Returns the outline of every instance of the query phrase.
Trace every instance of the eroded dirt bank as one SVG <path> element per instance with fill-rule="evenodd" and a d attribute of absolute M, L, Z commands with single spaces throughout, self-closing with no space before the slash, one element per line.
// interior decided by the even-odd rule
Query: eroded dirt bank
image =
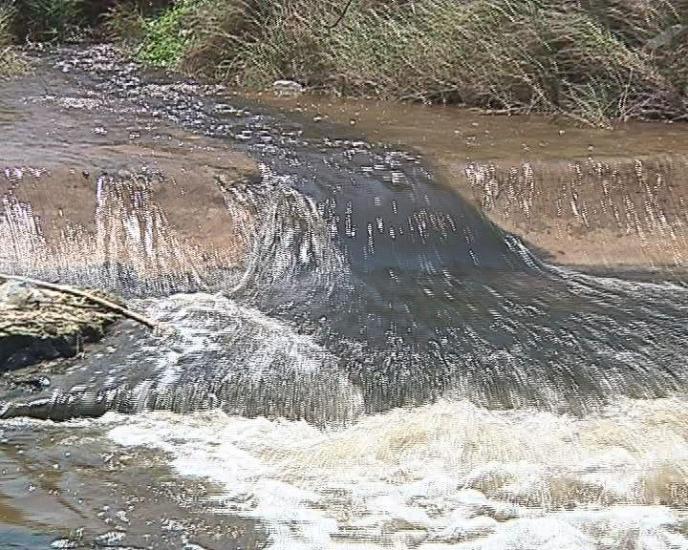
<path fill-rule="evenodd" d="M 636 122 L 620 125 L 612 130 L 577 127 L 567 121 L 534 117 L 487 115 L 461 109 L 330 99 L 305 95 L 296 98 L 264 93 L 256 98 L 322 124 L 333 122 L 349 125 L 353 132 L 362 132 L 376 140 L 413 147 L 431 160 L 445 181 L 482 210 L 497 225 L 517 235 L 551 262 L 594 270 L 655 270 L 682 273 L 688 265 L 688 126 L 681 124 L 647 123 Z"/>

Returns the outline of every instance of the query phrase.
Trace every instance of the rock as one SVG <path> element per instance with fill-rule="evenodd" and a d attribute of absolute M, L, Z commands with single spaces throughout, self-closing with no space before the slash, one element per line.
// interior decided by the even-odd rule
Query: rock
<path fill-rule="evenodd" d="M 57 292 L 36 288 L 13 281 L 0 284 L 0 372 L 25 367 L 46 360 L 73 356 L 80 351 L 85 343 L 97 341 L 103 336 L 106 328 L 118 318 L 114 313 L 101 309 L 85 299 Z"/>
<path fill-rule="evenodd" d="M 13 309 L 29 308 L 37 304 L 40 300 L 40 294 L 37 290 L 17 281 L 9 281 L 4 284 L 0 285 L 0 309 L 15 308 Z"/>
<path fill-rule="evenodd" d="M 293 96 L 302 94 L 305 90 L 304 86 L 297 82 L 289 80 L 278 80 L 273 83 L 272 88 L 274 92 L 278 95 L 291 95 Z"/>
<path fill-rule="evenodd" d="M 51 385 L 51 380 L 46 376 L 32 376 L 28 377 L 10 379 L 11 386 L 33 392 L 37 392 L 43 390 Z"/>

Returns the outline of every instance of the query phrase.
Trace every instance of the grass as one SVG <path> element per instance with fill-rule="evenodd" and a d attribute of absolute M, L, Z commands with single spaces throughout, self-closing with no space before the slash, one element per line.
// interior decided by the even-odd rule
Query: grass
<path fill-rule="evenodd" d="M 58 40 L 66 40 L 78 36 L 86 23 L 85 10 L 88 3 L 84 0 L 15 0 L 15 26 L 17 34 L 29 37 L 33 40 L 43 41 Z"/>
<path fill-rule="evenodd" d="M 13 7 L 8 5 L 4 5 L 0 7 L 0 79 L 7 78 L 21 73 L 25 70 L 26 65 L 23 59 L 16 51 L 12 44 L 13 40 L 13 36 L 11 30 L 15 14 Z"/>
<path fill-rule="evenodd" d="M 156 67 L 173 67 L 179 64 L 183 56 L 190 46 L 192 31 L 188 24 L 195 10 L 199 7 L 197 2 L 193 2 L 189 0 L 182 0 L 174 4 L 157 17 L 143 21 L 142 31 L 144 39 L 138 54 L 139 59 Z M 118 19 L 110 17 L 109 21 L 111 25 Z"/>
<path fill-rule="evenodd" d="M 33 41 L 72 41 L 103 36 L 102 30 L 120 36 L 125 36 L 130 40 L 141 40 L 144 34 L 143 28 L 143 15 L 156 13 L 162 8 L 170 4 L 170 0 L 0 0 L 0 4 L 8 11 L 12 10 L 11 30 L 15 40 L 21 42 L 27 39 Z M 112 27 L 107 26 L 91 36 L 90 32 L 102 24 L 105 18 Z"/>
<path fill-rule="evenodd" d="M 267 87 L 276 79 L 293 79 L 313 89 L 336 94 L 433 103 L 453 103 L 510 113 L 544 112 L 572 117 L 590 124 L 605 125 L 613 120 L 635 118 L 688 119 L 688 0 L 353 0 L 348 11 L 335 27 L 347 0 L 5 0 L 0 9 L 1 65 L 8 68 L 17 61 L 8 45 L 10 32 L 20 40 L 65 40 L 79 35 L 81 29 L 103 22 L 106 33 L 137 44 L 138 58 L 154 66 L 177 69 L 249 88 Z"/>
<path fill-rule="evenodd" d="M 131 1 L 125 1 L 112 5 L 104 15 L 104 23 L 103 27 L 107 36 L 112 39 L 121 41 L 126 45 L 138 45 L 144 38 L 148 32 L 146 19 L 144 17 L 144 13 L 140 6 L 135 2 Z"/>
<path fill-rule="evenodd" d="M 328 25 L 338 19 L 345 0 L 180 0 L 158 17 L 147 21 L 139 58 L 155 65 L 174 68 L 252 88 L 266 86 L 277 79 L 293 79 L 315 89 L 337 94 L 438 103 L 455 103 L 513 113 L 543 112 L 570 116 L 589 123 L 603 125 L 614 119 L 641 118 L 688 118 L 688 0 L 355 0 L 341 22 L 332 29 Z"/>

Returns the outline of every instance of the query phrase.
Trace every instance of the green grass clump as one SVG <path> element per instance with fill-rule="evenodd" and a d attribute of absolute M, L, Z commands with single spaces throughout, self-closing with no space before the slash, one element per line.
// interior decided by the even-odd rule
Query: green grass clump
<path fill-rule="evenodd" d="M 191 39 L 192 31 L 189 25 L 193 12 L 199 8 L 200 2 L 192 0 L 179 0 L 157 17 L 144 21 L 143 26 L 144 39 L 138 53 L 138 59 L 158 67 L 175 67 L 189 47 Z"/>
<path fill-rule="evenodd" d="M 279 78 L 294 79 L 313 88 L 339 94 L 429 102 L 455 103 L 514 113 L 542 112 L 567 115 L 593 124 L 606 125 L 610 120 L 637 117 L 688 118 L 688 0 L 355 0 L 341 22 L 332 28 L 346 2 L 342 0 L 185 0 L 178 3 L 148 25 L 141 57 L 155 65 L 178 68 L 250 87 L 262 87 Z"/>

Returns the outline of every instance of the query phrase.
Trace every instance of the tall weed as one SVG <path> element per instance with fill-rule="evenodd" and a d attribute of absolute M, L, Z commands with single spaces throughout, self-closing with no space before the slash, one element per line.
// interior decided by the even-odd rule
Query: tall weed
<path fill-rule="evenodd" d="M 14 6 L 7 4 L 5 5 L 0 5 L 0 79 L 6 78 L 20 73 L 25 70 L 26 64 L 22 56 L 18 54 L 13 46 L 14 38 L 12 31 L 16 14 Z"/>
<path fill-rule="evenodd" d="M 688 118 L 687 57 L 688 0 L 355 0 L 337 26 L 344 0 L 183 0 L 150 24 L 142 56 L 157 65 L 170 66 L 252 87 L 264 86 L 279 78 L 295 79 L 313 88 L 341 94 L 430 102 L 449 102 L 513 112 L 546 112 L 571 116 L 593 124 L 607 124 L 610 119 L 635 117 Z"/>

